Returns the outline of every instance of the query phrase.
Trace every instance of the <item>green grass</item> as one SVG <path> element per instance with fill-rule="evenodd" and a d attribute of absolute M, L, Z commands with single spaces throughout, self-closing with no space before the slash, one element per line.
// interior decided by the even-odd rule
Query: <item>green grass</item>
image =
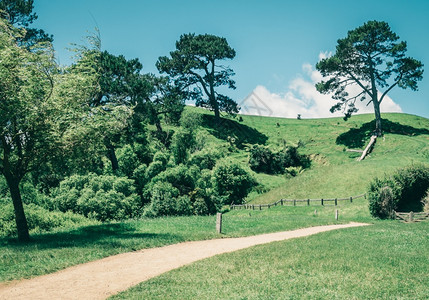
<path fill-rule="evenodd" d="M 429 294 L 429 257 L 427 251 L 429 247 L 429 222 L 409 224 L 405 224 L 393 221 L 388 221 L 365 227 L 345 229 L 323 233 L 307 237 L 262 245 L 206 259 L 156 277 L 112 298 L 117 299 L 426 299 Z"/>
<path fill-rule="evenodd" d="M 83 227 L 74 230 L 45 234 L 33 235 L 31 243 L 21 244 L 11 238 L 0 238 L 0 282 L 32 277 L 49 273 L 74 265 L 98 259 L 115 254 L 167 245 L 186 241 L 210 239 L 224 237 L 235 237 L 287 230 L 319 225 L 342 223 L 352 220 L 363 221 L 371 221 L 368 211 L 364 204 L 365 199 L 351 203 L 342 203 L 337 207 L 340 211 L 340 218 L 337 222 L 334 217 L 336 208 L 332 206 L 290 207 L 279 207 L 258 211 L 235 210 L 223 215 L 223 235 L 215 233 L 215 216 L 174 217 L 154 219 L 149 219 Z M 317 215 L 313 216 L 316 208 Z"/>
<path fill-rule="evenodd" d="M 245 146 L 249 141 L 246 134 L 246 127 L 252 128 L 265 138 L 257 139 L 275 151 L 280 149 L 285 145 L 297 145 L 300 140 L 304 145 L 299 151 L 312 157 L 312 167 L 295 178 L 253 173 L 257 179 L 270 193 L 259 195 L 253 192 L 247 197 L 247 202 L 261 204 L 274 202 L 282 198 L 294 198 L 298 199 L 313 198 L 337 198 L 353 196 L 366 192 L 369 182 L 375 177 L 382 177 L 395 170 L 416 163 L 429 163 L 429 119 L 412 115 L 392 113 L 383 114 L 383 123 L 385 127 L 384 137 L 378 139 L 374 151 L 362 162 L 355 161 L 360 154 L 344 151 L 348 149 L 364 149 L 374 128 L 372 113 L 354 116 L 346 122 L 341 118 L 315 119 L 302 120 L 278 118 L 268 118 L 253 116 L 242 116 L 243 122 L 234 122 L 223 128 L 221 123 L 220 131 L 225 130 L 224 135 L 218 134 L 219 139 L 212 139 L 208 146 L 220 148 L 225 141 L 220 138 L 229 135 L 234 136 L 243 143 L 243 147 L 229 157 L 244 166 L 248 165 L 248 153 Z"/>

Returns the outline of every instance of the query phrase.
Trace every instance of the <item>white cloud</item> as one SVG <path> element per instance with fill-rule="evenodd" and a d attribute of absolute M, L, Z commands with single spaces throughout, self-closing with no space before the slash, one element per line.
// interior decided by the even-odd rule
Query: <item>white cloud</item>
<path fill-rule="evenodd" d="M 294 79 L 288 86 L 288 91 L 282 94 L 271 93 L 265 86 L 258 85 L 248 97 L 240 104 L 241 108 L 241 113 L 246 114 L 255 115 L 296 118 L 299 113 L 303 118 L 321 118 L 339 116 L 343 116 L 343 112 L 330 113 L 329 109 L 336 103 L 329 95 L 324 95 L 319 93 L 315 88 L 315 84 L 323 79 L 322 75 L 316 70 L 314 70 L 312 65 L 306 63 L 302 65 L 303 74 Z M 393 101 L 389 96 L 386 96 L 381 105 L 381 112 L 402 112 L 400 106 Z M 358 113 L 373 113 L 373 108 L 371 104 L 367 106 L 367 101 L 357 101 L 355 106 L 359 109 Z M 358 86 L 353 86 L 348 90 L 350 95 L 356 94 L 359 90 Z M 332 53 L 320 53 L 319 58 L 329 57 Z"/>

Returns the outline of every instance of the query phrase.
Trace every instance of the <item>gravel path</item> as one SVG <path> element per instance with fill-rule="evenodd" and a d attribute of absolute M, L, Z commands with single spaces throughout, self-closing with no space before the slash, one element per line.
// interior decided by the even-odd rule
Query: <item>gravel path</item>
<path fill-rule="evenodd" d="M 71 267 L 52 274 L 45 275 L 26 280 L 11 282 L 0 286 L 0 299 L 104 299 L 119 292 L 166 272 L 205 258 L 224 253 L 231 252 L 257 245 L 294 238 L 307 236 L 330 230 L 369 225 L 361 223 L 351 223 L 349 224 L 320 226 L 288 231 L 238 238 L 230 238 L 188 242 L 116 255 L 99 260 Z"/>

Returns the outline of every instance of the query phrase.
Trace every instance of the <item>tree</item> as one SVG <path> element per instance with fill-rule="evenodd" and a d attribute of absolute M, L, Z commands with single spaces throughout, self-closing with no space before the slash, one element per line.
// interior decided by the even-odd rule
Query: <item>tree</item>
<path fill-rule="evenodd" d="M 119 167 L 117 158 L 115 153 L 115 149 L 120 142 L 120 138 L 125 136 L 127 142 L 132 143 L 137 142 L 141 145 L 145 144 L 145 140 L 142 136 L 143 122 L 147 122 L 155 124 L 160 137 L 163 133 L 160 116 L 165 115 L 171 118 L 179 116 L 183 109 L 182 97 L 169 82 L 167 77 L 157 77 L 152 74 L 142 74 L 142 65 L 138 59 L 127 60 L 123 55 L 116 56 L 105 51 L 99 53 L 98 57 L 99 83 L 100 87 L 92 103 L 93 107 L 99 107 L 109 105 L 115 107 L 121 106 L 134 109 L 125 132 L 113 132 L 105 137 L 105 145 L 108 151 L 108 157 L 112 164 L 112 170 L 116 171 Z"/>
<path fill-rule="evenodd" d="M 30 28 L 29 25 L 38 18 L 37 14 L 33 12 L 33 4 L 34 0 L 0 0 L 0 10 L 3 11 L 4 17 L 13 25 L 21 28 L 25 28 L 25 34 L 21 37 L 18 38 L 18 41 L 29 48 L 34 45 L 40 42 L 52 42 L 53 40 L 52 35 L 47 35 L 44 31 L 40 29 Z"/>
<path fill-rule="evenodd" d="M 50 44 L 39 45 L 30 52 L 25 48 L 19 46 L 17 40 L 23 37 L 22 31 L 11 26 L 7 21 L 0 19 L 0 146 L 0 172 L 6 179 L 10 192 L 14 208 L 19 241 L 29 241 L 28 228 L 19 187 L 20 182 L 25 175 L 40 164 L 56 145 L 56 139 L 53 133 L 52 114 L 55 106 L 50 101 L 53 89 L 53 78 L 56 68 L 53 58 L 53 51 Z"/>
<path fill-rule="evenodd" d="M 374 109 L 376 124 L 375 132 L 379 137 L 382 132 L 380 106 L 386 95 L 396 86 L 405 89 L 418 90 L 417 82 L 422 79 L 423 65 L 420 61 L 410 57 L 406 57 L 407 45 L 405 41 L 399 41 L 399 37 L 392 31 L 386 22 L 370 21 L 349 32 L 346 38 L 338 40 L 335 54 L 328 58 L 323 59 L 315 66 L 325 78 L 329 76 L 328 80 L 317 83 L 316 87 L 319 92 L 326 94 L 333 93 L 332 99 L 339 101 L 329 110 L 333 112 L 343 110 L 346 120 L 354 113 L 358 111 L 355 105 L 357 100 L 364 101 L 369 97 L 368 105 L 372 102 Z M 359 92 L 351 96 L 349 86 L 359 86 Z"/>
<path fill-rule="evenodd" d="M 159 58 L 156 64 L 158 70 L 162 73 L 166 73 L 174 79 L 175 83 L 181 90 L 186 92 L 187 98 L 195 100 L 197 106 L 206 107 L 214 111 L 216 119 L 220 120 L 220 111 L 224 111 L 228 113 L 237 113 L 239 110 L 237 103 L 230 98 L 217 92 L 216 88 L 222 86 L 228 86 L 228 88 L 235 89 L 235 81 L 230 78 L 234 75 L 233 70 L 228 67 L 217 65 L 217 60 L 232 59 L 235 57 L 235 50 L 229 46 L 225 38 L 207 34 L 203 35 L 187 34 L 183 34 L 176 43 L 176 50 L 169 53 L 171 58 L 164 56 Z"/>

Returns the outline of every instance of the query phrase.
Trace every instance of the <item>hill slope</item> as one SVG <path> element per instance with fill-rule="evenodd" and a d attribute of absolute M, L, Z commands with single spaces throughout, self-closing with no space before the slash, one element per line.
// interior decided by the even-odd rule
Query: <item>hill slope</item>
<path fill-rule="evenodd" d="M 311 198 L 344 197 L 352 196 L 364 193 L 369 182 L 375 177 L 381 177 L 395 169 L 415 163 L 429 163 L 429 119 L 413 115 L 394 113 L 383 114 L 384 137 L 378 139 L 374 150 L 362 163 L 355 160 L 361 154 L 346 151 L 346 149 L 363 149 L 370 138 L 372 130 L 375 128 L 372 114 L 357 115 L 346 121 L 340 118 L 313 119 L 303 120 L 240 115 L 235 119 L 226 119 L 214 129 L 210 112 L 197 108 L 189 107 L 187 109 L 197 110 L 203 114 L 203 127 L 209 134 L 207 144 L 213 148 L 231 148 L 231 143 L 236 148 L 229 154 L 228 159 L 240 162 L 243 166 L 248 166 L 248 145 L 256 143 L 265 145 L 274 150 L 279 150 L 286 145 L 302 145 L 299 152 L 312 156 L 312 167 L 296 177 L 291 178 L 281 175 L 254 174 L 269 192 L 264 194 L 251 193 L 246 201 L 256 203 L 270 203 L 283 198 Z"/>

